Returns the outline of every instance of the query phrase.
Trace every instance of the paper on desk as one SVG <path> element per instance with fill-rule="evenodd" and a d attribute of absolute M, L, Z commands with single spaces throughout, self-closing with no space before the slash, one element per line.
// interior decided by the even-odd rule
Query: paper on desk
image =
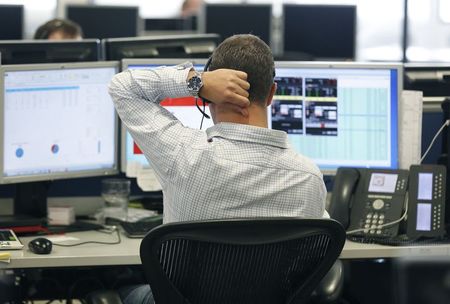
<path fill-rule="evenodd" d="M 139 173 L 142 169 L 143 167 L 141 163 L 136 161 L 129 161 L 127 162 L 126 171 L 126 176 L 129 177 L 133 178 L 137 177 Z"/>
<path fill-rule="evenodd" d="M 11 254 L 8 252 L 3 252 L 5 253 L 0 252 L 0 262 L 6 263 L 10 263 L 11 259 Z"/>
<path fill-rule="evenodd" d="M 144 209 L 136 208 L 128 208 L 127 221 L 130 222 L 135 222 L 148 217 L 154 216 L 158 214 L 156 211 Z"/>
<path fill-rule="evenodd" d="M 143 168 L 138 172 L 137 179 L 137 183 L 140 188 L 144 191 L 160 191 L 162 188 L 157 178 L 153 169 L 151 168 Z"/>
<path fill-rule="evenodd" d="M 408 91 L 406 90 L 402 92 L 402 97 L 400 102 L 399 115 L 399 167 L 402 169 L 409 169 L 410 165 L 420 163 L 421 155 L 421 144 L 422 124 L 423 102 L 423 93 L 420 91 Z"/>

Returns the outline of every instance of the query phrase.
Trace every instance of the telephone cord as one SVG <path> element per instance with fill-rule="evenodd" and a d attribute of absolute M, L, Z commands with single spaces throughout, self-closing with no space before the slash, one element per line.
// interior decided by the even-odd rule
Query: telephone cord
<path fill-rule="evenodd" d="M 408 205 L 409 201 L 408 196 L 408 191 L 405 196 L 405 208 L 404 212 L 400 218 L 391 222 L 386 223 L 379 226 L 377 227 L 379 228 L 383 228 L 394 225 L 398 223 L 399 223 L 406 218 L 408 210 Z M 346 232 L 346 235 L 355 234 L 353 233 L 363 232 L 371 229 L 369 228 L 360 228 L 352 230 Z"/>
<path fill-rule="evenodd" d="M 440 134 L 443 130 L 445 127 L 450 125 L 450 119 L 449 119 L 445 121 L 445 122 L 437 132 L 427 149 L 423 155 L 420 161 L 420 165 L 421 164 L 431 149 L 435 141 Z"/>

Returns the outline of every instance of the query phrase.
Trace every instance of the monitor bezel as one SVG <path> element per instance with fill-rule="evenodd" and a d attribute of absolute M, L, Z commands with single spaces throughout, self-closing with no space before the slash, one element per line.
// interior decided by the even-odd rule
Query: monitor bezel
<path fill-rule="evenodd" d="M 4 45 L 5 46 L 11 45 L 12 46 L 18 45 L 23 46 L 28 46 L 31 48 L 34 46 L 40 46 L 38 47 L 47 46 L 51 46 L 52 45 L 57 46 L 59 45 L 64 46 L 68 46 L 78 44 L 83 44 L 90 45 L 88 44 L 96 45 L 96 50 L 97 48 L 96 55 L 97 59 L 90 61 L 74 61 L 70 63 L 92 62 L 96 62 L 103 59 L 102 47 L 100 39 L 83 39 L 79 40 L 75 39 L 59 40 L 45 40 L 29 39 L 24 40 L 0 40 L 0 46 Z M 19 64 L 22 65 L 47 64 L 62 64 L 59 62 L 43 62 L 41 63 L 33 63 Z M 19 65 L 17 64 L 5 64 L 8 65 Z"/>
<path fill-rule="evenodd" d="M 106 38 L 101 40 L 102 47 L 103 51 L 103 58 L 108 60 L 113 56 L 113 60 L 136 59 L 166 59 L 162 57 L 152 58 L 139 58 L 135 57 L 131 58 L 124 57 L 115 59 L 110 48 L 114 48 L 118 44 L 125 44 L 129 43 L 130 45 L 142 43 L 146 43 L 150 44 L 154 43 L 156 45 L 164 43 L 169 43 L 169 44 L 186 42 L 190 43 L 195 44 L 199 43 L 203 41 L 213 42 L 214 46 L 212 47 L 211 51 L 219 45 L 221 37 L 217 34 L 212 33 L 206 34 L 197 33 L 193 34 L 169 35 L 142 36 L 140 37 L 111 38 Z M 186 57 L 186 59 L 202 59 L 200 58 L 196 58 Z M 172 59 L 178 59 L 176 58 L 169 58 Z"/>
<path fill-rule="evenodd" d="M 153 59 L 145 58 L 147 59 L 130 58 L 128 59 L 121 59 L 121 66 L 123 72 L 131 65 L 167 65 L 165 66 L 175 65 L 189 61 L 194 65 L 198 64 L 203 65 L 207 64 L 207 59 L 188 59 L 184 58 L 176 59 L 171 58 L 169 59 L 157 58 Z M 127 129 L 121 121 L 120 151 L 120 171 L 126 174 L 127 168 L 126 139 Z"/>
<path fill-rule="evenodd" d="M 224 2 L 220 3 L 207 3 L 203 5 L 198 16 L 197 26 L 199 33 L 206 33 L 207 27 L 207 7 L 237 7 L 235 8 L 244 7 L 270 7 L 269 33 L 269 42 L 268 44 L 273 50 L 276 46 L 276 42 L 274 36 L 276 36 L 273 29 L 275 21 L 274 18 L 274 5 L 271 3 L 227 3 Z M 222 41 L 228 37 L 221 37 Z M 219 35 L 221 33 L 216 33 Z"/>
<path fill-rule="evenodd" d="M 399 140 L 400 130 L 400 109 L 401 97 L 403 89 L 403 64 L 394 62 L 378 62 L 374 63 L 368 62 L 325 62 L 315 61 L 311 62 L 285 61 L 277 61 L 275 64 L 275 68 L 287 68 L 310 69 L 371 69 L 378 70 L 382 69 L 389 70 L 397 70 L 397 144 L 397 163 L 398 165 L 396 169 L 399 169 L 400 159 L 401 154 L 400 149 L 401 149 Z M 318 166 L 323 175 L 335 176 L 337 169 L 323 169 Z"/>
<path fill-rule="evenodd" d="M 328 7 L 351 7 L 355 9 L 355 17 L 353 27 L 353 37 L 354 43 L 352 53 L 353 53 L 351 58 L 341 57 L 319 57 L 313 54 L 305 53 L 306 54 L 313 56 L 313 59 L 308 59 L 310 60 L 317 59 L 319 62 L 325 60 L 335 61 L 338 60 L 355 60 L 356 56 L 357 46 L 357 21 L 358 17 L 357 12 L 357 5 L 353 4 L 309 4 L 303 3 L 305 4 L 297 3 L 284 3 L 282 7 L 281 21 L 280 25 L 282 29 L 282 34 L 280 35 L 281 47 L 281 51 L 283 55 L 286 52 L 293 52 L 285 49 L 285 31 L 286 23 L 285 12 L 288 7 L 321 7 L 319 6 Z"/>
<path fill-rule="evenodd" d="M 104 169 L 86 170 L 66 172 L 20 176 L 4 176 L 4 154 L 3 150 L 4 146 L 4 123 L 0 123 L 0 184 L 10 184 L 28 182 L 50 181 L 55 180 L 99 176 L 115 175 L 119 173 L 118 166 L 118 117 L 116 111 L 114 111 L 114 137 L 115 141 L 114 148 L 114 163 L 112 168 Z M 4 91 L 5 82 L 4 77 L 5 72 L 24 71 L 58 70 L 73 69 L 100 68 L 114 68 L 117 74 L 119 70 L 119 61 L 105 61 L 103 62 L 62 63 L 40 64 L 14 65 L 6 65 L 0 66 L 0 89 Z M 5 101 L 5 93 L 0 94 L 0 116 L 3 120 L 5 113 L 4 109 Z"/>

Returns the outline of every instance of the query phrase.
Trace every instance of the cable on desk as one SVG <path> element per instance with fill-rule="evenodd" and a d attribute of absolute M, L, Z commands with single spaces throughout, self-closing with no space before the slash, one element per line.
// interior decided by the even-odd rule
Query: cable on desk
<path fill-rule="evenodd" d="M 111 242 L 93 241 L 86 241 L 78 243 L 70 244 L 63 244 L 53 243 L 54 246 L 67 247 L 72 247 L 87 244 L 94 244 L 113 245 L 119 244 L 121 243 L 121 239 L 119 229 L 115 228 L 115 230 L 117 234 L 117 241 Z M 98 232 L 104 233 L 106 232 L 99 231 Z"/>

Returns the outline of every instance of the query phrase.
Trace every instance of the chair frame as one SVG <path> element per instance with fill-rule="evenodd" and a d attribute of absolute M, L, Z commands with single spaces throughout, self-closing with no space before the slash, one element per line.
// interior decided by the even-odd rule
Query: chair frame
<path fill-rule="evenodd" d="M 189 303 L 186 299 L 168 278 L 161 265 L 159 257 L 159 251 L 162 243 L 169 240 L 180 239 L 222 244 L 241 245 L 259 245 L 287 241 L 320 234 L 329 236 L 330 242 L 327 251 L 318 266 L 287 300 L 285 304 L 301 303 L 305 301 L 327 273 L 340 254 L 345 242 L 345 232 L 341 224 L 331 219 L 312 219 L 279 217 L 277 218 L 245 218 L 182 222 L 165 224 L 155 228 L 148 233 L 143 240 L 140 247 L 140 255 L 146 277 L 152 289 L 153 295 L 157 304 L 174 303 Z"/>

